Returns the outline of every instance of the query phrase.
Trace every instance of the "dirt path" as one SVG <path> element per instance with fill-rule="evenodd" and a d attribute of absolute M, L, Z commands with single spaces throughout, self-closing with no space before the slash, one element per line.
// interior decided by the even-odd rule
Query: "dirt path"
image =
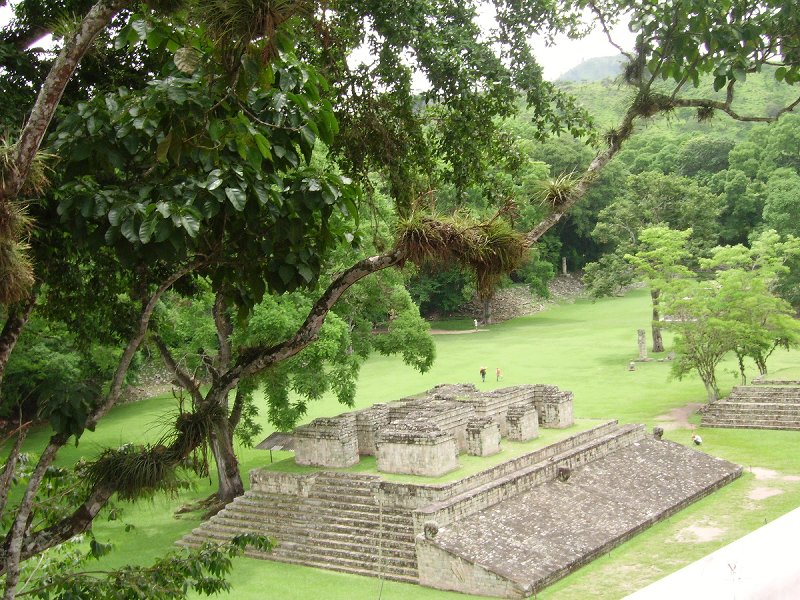
<path fill-rule="evenodd" d="M 468 334 L 479 333 L 489 331 L 486 329 L 478 329 L 456 330 L 430 329 L 429 333 L 433 335 L 455 335 Z"/>
<path fill-rule="evenodd" d="M 704 404 L 700 403 L 689 403 L 687 405 L 673 409 L 667 413 L 657 416 L 655 419 L 664 430 L 673 430 L 683 428 L 690 428 L 693 426 L 688 422 L 688 417 L 696 412 Z"/>

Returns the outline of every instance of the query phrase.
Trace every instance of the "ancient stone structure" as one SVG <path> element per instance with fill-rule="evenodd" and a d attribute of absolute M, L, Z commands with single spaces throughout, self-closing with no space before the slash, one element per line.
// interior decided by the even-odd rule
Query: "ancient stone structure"
<path fill-rule="evenodd" d="M 377 444 L 377 467 L 379 471 L 391 473 L 401 473 L 430 476 L 439 476 L 458 468 L 456 440 L 453 435 L 441 429 L 423 417 L 397 421 L 378 433 Z"/>
<path fill-rule="evenodd" d="M 297 429 L 295 433 L 295 458 L 298 464 L 326 467 L 345 467 L 357 463 L 359 456 L 375 454 L 379 471 L 415 475 L 439 476 L 458 467 L 457 454 L 466 453 L 483 456 L 499 452 L 501 435 L 521 442 L 537 437 L 539 427 L 564 428 L 573 425 L 572 394 L 550 385 L 521 385 L 482 393 L 472 384 L 439 385 L 416 397 L 403 398 L 393 402 L 376 404 L 366 409 L 326 419 L 319 419 Z"/>
<path fill-rule="evenodd" d="M 526 597 L 740 475 L 741 467 L 675 443 L 656 440 L 640 425 L 623 425 L 610 421 L 449 483 L 433 484 L 387 482 L 377 475 L 326 471 L 298 474 L 259 469 L 250 472 L 251 489 L 179 542 L 192 547 L 209 540 L 228 540 L 241 532 L 275 536 L 280 544 L 269 554 L 250 551 L 251 556 L 409 582 L 467 593 L 512 598 Z M 381 445 L 398 433 L 390 427 L 377 434 L 378 458 Z M 468 442 L 474 426 L 481 421 L 475 420 L 466 425 Z M 450 436 L 453 458 L 456 445 L 455 436 Z"/>
<path fill-rule="evenodd" d="M 352 414 L 345 414 L 332 418 L 319 418 L 307 425 L 296 428 L 294 435 L 295 441 L 295 459 L 298 464 L 305 465 L 327 467 L 346 467 L 351 466 L 359 462 L 359 448 L 356 430 L 356 417 Z"/>
<path fill-rule="evenodd" d="M 520 403 L 511 406 L 506 414 L 508 429 L 507 437 L 512 440 L 519 441 L 525 441 L 537 438 L 539 426 L 538 415 L 535 407 L 531 404 Z"/>
<path fill-rule="evenodd" d="M 638 343 L 639 357 L 639 361 L 647 361 L 646 335 L 644 329 L 639 329 L 637 333 L 638 333 Z"/>
<path fill-rule="evenodd" d="M 501 438 L 498 424 L 492 417 L 475 417 L 468 422 L 467 427 L 467 442 L 468 446 L 467 451 L 470 455 L 479 456 L 489 456 L 500 452 L 500 440 Z"/>
<path fill-rule="evenodd" d="M 727 398 L 713 403 L 705 407 L 701 423 L 703 427 L 800 430 L 800 386 L 772 386 L 765 384 L 753 386 L 736 386 Z"/>

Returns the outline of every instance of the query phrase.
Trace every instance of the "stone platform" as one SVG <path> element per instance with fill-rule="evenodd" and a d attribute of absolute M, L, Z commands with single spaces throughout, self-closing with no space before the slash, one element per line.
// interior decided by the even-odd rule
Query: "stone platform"
<path fill-rule="evenodd" d="M 623 425 L 609 421 L 471 476 L 443 484 L 392 483 L 378 476 L 327 470 L 300 475 L 260 469 L 251 470 L 251 489 L 178 543 L 193 546 L 209 540 L 227 540 L 241 532 L 275 536 L 280 544 L 271 554 L 249 553 L 253 556 L 479 594 L 513 598 L 526 597 L 658 521 L 741 475 L 741 467 L 671 442 L 652 439 L 641 425 Z"/>
<path fill-rule="evenodd" d="M 735 386 L 730 395 L 726 398 L 713 403 L 705 407 L 701 423 L 702 427 L 800 430 L 800 386 L 780 386 L 762 384 L 751 386 Z"/>

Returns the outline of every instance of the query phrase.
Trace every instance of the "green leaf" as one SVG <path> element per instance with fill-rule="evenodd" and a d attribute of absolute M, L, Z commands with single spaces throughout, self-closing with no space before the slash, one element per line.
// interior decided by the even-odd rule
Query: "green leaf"
<path fill-rule="evenodd" d="M 139 240 L 143 243 L 148 243 L 152 237 L 156 229 L 157 221 L 154 215 L 142 221 L 139 230 Z"/>
<path fill-rule="evenodd" d="M 112 207 L 108 213 L 108 218 L 109 222 L 112 226 L 117 227 L 120 225 L 122 218 L 122 214 L 124 209 L 117 207 Z"/>
<path fill-rule="evenodd" d="M 188 214 L 181 216 L 180 221 L 181 225 L 186 231 L 190 237 L 195 238 L 200 228 L 200 222 L 193 216 Z"/>
<path fill-rule="evenodd" d="M 135 225 L 135 221 L 133 217 L 131 217 L 123 222 L 120 227 L 120 231 L 125 238 L 129 241 L 133 243 L 139 242 L 139 236 L 138 231 Z"/>
<path fill-rule="evenodd" d="M 295 277 L 295 269 L 290 265 L 286 264 L 282 264 L 279 268 L 279 275 L 284 285 L 288 285 Z"/>
<path fill-rule="evenodd" d="M 225 125 L 223 121 L 219 119 L 213 119 L 209 122 L 208 129 L 209 137 L 215 142 L 220 140 L 225 130 Z"/>
<path fill-rule="evenodd" d="M 314 277 L 312 270 L 305 264 L 301 264 L 296 267 L 298 272 L 307 283 L 311 283 Z"/>
<path fill-rule="evenodd" d="M 158 162 L 166 162 L 167 158 L 167 154 L 169 150 L 172 138 L 172 132 L 171 130 L 159 144 L 158 143 L 156 154 Z"/>
<path fill-rule="evenodd" d="M 228 199 L 237 211 L 241 212 L 244 208 L 247 201 L 247 197 L 244 191 L 240 189 L 236 188 L 225 188 L 225 193 Z"/>
<path fill-rule="evenodd" d="M 272 158 L 270 149 L 270 145 L 267 139 L 262 135 L 262 134 L 258 133 L 254 135 L 254 139 L 259 150 L 264 159 L 271 160 Z"/>

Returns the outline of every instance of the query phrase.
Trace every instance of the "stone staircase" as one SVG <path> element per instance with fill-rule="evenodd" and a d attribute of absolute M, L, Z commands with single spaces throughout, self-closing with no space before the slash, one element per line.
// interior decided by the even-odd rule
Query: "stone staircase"
<path fill-rule="evenodd" d="M 790 430 L 800 430 L 800 387 L 794 386 L 779 387 L 775 386 L 757 385 L 759 386 L 739 386 L 734 388 L 729 396 L 706 407 L 701 422 L 702 427 L 771 429 Z"/>
<path fill-rule="evenodd" d="M 375 493 L 380 482 L 379 477 L 335 472 L 321 472 L 316 477 L 307 497 L 250 490 L 230 504 L 214 517 L 183 538 L 178 544 L 195 547 L 206 541 L 226 541 L 237 535 L 245 533 L 274 536 L 278 542 L 277 548 L 267 554 L 249 550 L 249 556 L 407 582 L 417 582 L 417 567 L 412 516 L 409 512 L 380 506 Z"/>
<path fill-rule="evenodd" d="M 609 421 L 459 480 L 437 484 L 389 482 L 378 476 L 337 471 L 324 471 L 296 474 L 257 469 L 250 472 L 252 488 L 178 543 L 195 547 L 206 541 L 226 541 L 241 533 L 273 536 L 279 544 L 270 554 L 249 550 L 248 556 L 485 595 L 524 597 L 580 566 L 646 527 L 738 476 L 741 470 L 726 462 L 672 443 L 652 440 L 643 426 Z M 429 538 L 430 528 L 440 531 Z"/>

